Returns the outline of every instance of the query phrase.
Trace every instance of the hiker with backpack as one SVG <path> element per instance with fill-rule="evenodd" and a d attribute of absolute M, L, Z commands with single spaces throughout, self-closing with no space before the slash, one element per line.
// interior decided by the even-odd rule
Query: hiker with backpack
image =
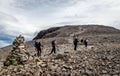
<path fill-rule="evenodd" d="M 88 45 L 88 39 L 85 39 L 84 42 L 85 47 L 89 46 Z"/>
<path fill-rule="evenodd" d="M 41 44 L 42 43 L 38 42 L 37 49 L 37 56 L 40 57 L 41 55 Z"/>
<path fill-rule="evenodd" d="M 50 53 L 51 56 L 52 53 L 56 54 L 56 41 L 54 39 L 51 43 L 52 47 L 52 49 Z"/>
<path fill-rule="evenodd" d="M 37 52 L 37 56 L 40 57 L 41 55 L 41 48 L 42 46 L 40 42 L 37 42 L 35 39 L 34 43 L 35 49 Z"/>
<path fill-rule="evenodd" d="M 77 50 L 78 40 L 76 36 L 73 40 L 74 48 L 74 50 Z"/>

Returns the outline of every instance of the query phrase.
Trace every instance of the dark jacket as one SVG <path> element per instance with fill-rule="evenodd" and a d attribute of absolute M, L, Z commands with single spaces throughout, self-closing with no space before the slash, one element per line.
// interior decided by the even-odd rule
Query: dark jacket
<path fill-rule="evenodd" d="M 76 37 L 73 41 L 73 42 L 75 46 L 78 42 L 78 39 Z"/>

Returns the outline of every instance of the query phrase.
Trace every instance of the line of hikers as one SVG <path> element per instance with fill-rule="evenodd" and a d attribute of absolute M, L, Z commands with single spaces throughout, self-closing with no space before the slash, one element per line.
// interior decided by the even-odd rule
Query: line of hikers
<path fill-rule="evenodd" d="M 41 55 L 42 49 L 40 49 L 44 46 L 40 44 L 42 43 L 36 41 L 35 39 L 34 44 L 35 49 L 37 52 L 37 56 L 40 57 Z M 51 55 L 52 53 L 56 54 L 56 40 L 54 40 L 51 42 L 52 48 L 52 49 L 50 53 L 48 54 Z M 77 37 L 75 37 L 74 39 L 73 37 L 74 50 L 77 50 L 77 46 L 79 41 Z M 84 44 L 86 48 L 88 45 L 88 39 L 83 40 L 82 38 L 80 42 Z"/>
<path fill-rule="evenodd" d="M 74 50 L 77 50 L 77 46 L 79 41 L 77 37 L 76 37 L 74 38 L 73 38 Z M 80 42 L 84 44 L 86 48 L 88 45 L 88 41 L 87 37 L 84 41 L 82 38 Z"/>

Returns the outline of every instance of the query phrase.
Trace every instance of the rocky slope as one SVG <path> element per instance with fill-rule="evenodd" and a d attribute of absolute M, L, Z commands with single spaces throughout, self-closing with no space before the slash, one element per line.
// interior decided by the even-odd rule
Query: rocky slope
<path fill-rule="evenodd" d="M 47 30 L 41 31 L 45 33 L 41 35 L 41 32 L 34 38 L 41 42 L 44 46 L 42 49 L 42 55 L 40 58 L 33 55 L 36 53 L 33 46 L 32 41 L 27 42 L 26 45 L 26 51 L 28 51 L 31 56 L 28 61 L 26 61 L 24 65 L 20 65 L 14 66 L 12 65 L 8 67 L 0 67 L 0 75 L 5 76 L 50 76 L 120 76 L 120 30 L 115 29 L 115 28 L 104 26 L 94 26 L 96 25 L 91 26 L 85 25 L 87 26 L 67 26 L 61 27 L 51 28 Z M 81 43 L 79 41 L 79 44 L 76 52 L 75 50 L 74 52 L 72 42 L 74 34 L 77 35 L 79 40 L 86 38 L 88 38 L 89 42 L 89 45 L 86 49 L 85 46 Z M 57 48 L 57 54 L 49 55 L 48 54 L 51 50 L 51 46 L 50 42 L 55 39 L 57 40 L 58 47 Z M 5 58 L 9 53 L 12 49 L 12 46 L 7 46 L 9 47 L 2 48 L 1 47 L 0 52 L 2 52 L 1 57 L 1 61 L 4 61 Z"/>
<path fill-rule="evenodd" d="M 0 75 L 5 76 L 9 76 L 7 75 L 14 76 L 119 76 L 120 74 L 120 50 L 119 52 L 120 47 L 119 47 L 120 45 L 117 46 L 112 44 L 97 45 L 93 45 L 89 46 L 86 48 L 82 45 L 77 46 L 79 47 L 77 51 L 73 51 L 72 45 L 66 44 L 62 45 L 59 45 L 58 51 L 57 49 L 57 54 L 49 55 L 48 54 L 49 50 L 45 49 L 44 48 L 42 53 L 45 54 L 40 58 L 37 57 L 31 58 L 23 65 L 19 65 L 15 66 L 12 65 L 8 67 L 4 67 L 0 68 Z M 109 47 L 110 46 L 112 47 Z M 101 49 L 102 48 L 104 49 Z"/>

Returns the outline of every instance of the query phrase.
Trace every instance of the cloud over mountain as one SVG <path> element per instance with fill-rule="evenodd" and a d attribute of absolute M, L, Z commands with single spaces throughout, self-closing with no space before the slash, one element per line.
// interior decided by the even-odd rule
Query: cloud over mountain
<path fill-rule="evenodd" d="M 118 0 L 117 1 L 111 0 L 98 0 L 100 1 L 92 0 L 1 0 L 0 3 L 0 33 L 2 34 L 0 37 L 0 44 L 3 44 L 5 41 L 7 44 L 11 43 L 6 41 L 1 36 L 5 35 L 6 37 L 8 36 L 12 36 L 12 38 L 19 34 L 23 34 L 27 39 L 28 40 L 32 39 L 34 35 L 34 33 L 40 30 L 55 26 L 59 26 L 71 24 L 93 24 L 99 24 L 111 26 L 115 27 L 120 29 L 120 7 L 120 1 Z M 1 48 L 3 45 L 0 46 Z M 10 39 L 11 41 L 11 38 Z"/>

